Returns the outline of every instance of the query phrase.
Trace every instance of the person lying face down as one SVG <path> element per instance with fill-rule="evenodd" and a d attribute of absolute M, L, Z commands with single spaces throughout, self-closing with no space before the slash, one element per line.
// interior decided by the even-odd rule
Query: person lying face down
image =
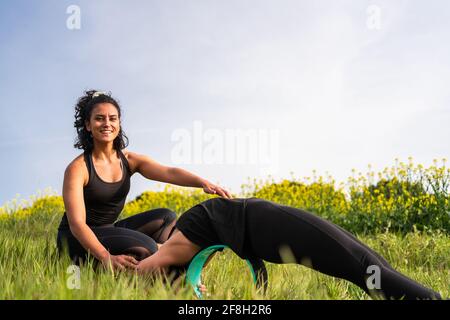
<path fill-rule="evenodd" d="M 138 272 L 143 274 L 157 272 L 167 273 L 172 266 L 186 266 L 200 250 L 210 246 L 220 244 L 229 246 L 239 257 L 247 259 L 259 259 L 278 264 L 284 263 L 279 250 L 283 248 L 289 248 L 296 262 L 325 274 L 350 281 L 358 286 L 373 297 L 389 299 L 441 299 L 440 294 L 410 279 L 393 269 L 386 260 L 351 234 L 337 225 L 306 211 L 257 198 L 212 198 L 191 208 L 181 215 L 172 231 L 170 238 L 164 243 L 156 253 L 139 262 L 136 268 Z M 367 286 L 367 277 L 371 275 L 374 265 L 380 272 L 380 287 L 373 289 Z"/>

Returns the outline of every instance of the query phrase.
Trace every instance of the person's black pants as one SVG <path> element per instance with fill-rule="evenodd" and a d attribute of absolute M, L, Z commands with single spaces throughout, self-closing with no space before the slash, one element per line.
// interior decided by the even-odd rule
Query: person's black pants
<path fill-rule="evenodd" d="M 246 210 L 246 242 L 248 252 L 255 257 L 274 263 L 296 263 L 304 265 L 328 275 L 348 280 L 355 284 L 372 296 L 377 295 L 389 299 L 441 299 L 439 294 L 410 279 L 393 269 L 386 260 L 377 253 L 362 243 L 347 231 L 336 225 L 315 215 L 299 209 L 256 198 L 248 199 Z M 378 281 L 374 278 L 378 276 Z"/>
<path fill-rule="evenodd" d="M 164 243 L 168 238 L 171 230 L 176 220 L 176 215 L 173 211 L 163 208 L 159 208 L 134 215 L 110 225 L 91 227 L 92 230 L 104 247 L 113 255 L 120 255 L 122 254 L 134 256 L 138 261 L 144 259 L 157 251 L 157 243 Z M 86 259 L 88 253 L 84 248 L 72 234 L 70 230 L 59 230 L 57 236 L 57 246 L 60 253 L 66 248 L 70 257 L 74 263 L 78 264 Z"/>

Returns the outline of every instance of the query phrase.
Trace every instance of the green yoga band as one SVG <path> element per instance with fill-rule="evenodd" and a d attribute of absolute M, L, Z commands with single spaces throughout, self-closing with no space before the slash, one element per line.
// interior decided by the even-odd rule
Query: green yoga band
<path fill-rule="evenodd" d="M 224 245 L 214 245 L 204 249 L 197 253 L 189 265 L 186 275 L 186 279 L 188 283 L 193 287 L 195 293 L 199 299 L 203 298 L 201 291 L 199 290 L 199 286 L 201 283 L 201 276 L 203 268 L 206 262 L 211 255 L 218 251 L 229 248 L 228 246 Z M 254 267 L 253 263 L 247 259 L 246 261 L 249 267 L 254 281 L 257 286 L 260 285 L 257 274 L 261 274 L 265 285 L 267 282 L 267 273 L 263 263 Z M 258 269 L 255 271 L 255 267 Z"/>

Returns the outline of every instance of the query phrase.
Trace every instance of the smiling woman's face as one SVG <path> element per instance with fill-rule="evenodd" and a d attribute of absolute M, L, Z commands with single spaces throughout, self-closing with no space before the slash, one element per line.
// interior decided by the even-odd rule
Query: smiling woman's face
<path fill-rule="evenodd" d="M 93 109 L 90 117 L 89 122 L 86 122 L 86 129 L 92 133 L 93 139 L 98 141 L 105 142 L 112 142 L 118 136 L 120 129 L 120 121 L 118 111 L 114 105 L 110 103 L 98 103 Z"/>

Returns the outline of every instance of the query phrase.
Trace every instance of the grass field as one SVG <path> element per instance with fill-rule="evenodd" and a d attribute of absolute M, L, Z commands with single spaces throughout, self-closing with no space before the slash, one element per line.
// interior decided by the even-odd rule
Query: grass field
<path fill-rule="evenodd" d="M 59 259 L 55 257 L 55 234 L 60 215 L 46 213 L 14 221 L 2 222 L 0 237 L 0 289 L 0 299 L 195 299 L 192 289 L 181 283 L 176 283 L 176 287 L 171 287 L 161 280 L 153 281 L 129 273 L 115 274 L 105 270 L 94 272 L 90 265 L 80 268 L 80 289 L 70 289 L 69 282 L 74 273 L 68 273 L 67 269 L 71 264 L 68 258 Z M 254 288 L 246 263 L 229 251 L 225 251 L 213 258 L 205 270 L 203 281 L 207 285 L 210 299 L 370 299 L 361 289 L 346 281 L 332 278 L 298 265 L 279 265 L 267 264 L 270 282 L 266 293 L 258 292 Z M 439 233 L 432 236 L 415 233 L 411 233 L 405 236 L 386 233 L 360 237 L 366 243 L 384 256 L 395 268 L 411 278 L 439 292 L 446 297 L 450 296 L 450 277 L 449 273 L 450 257 L 450 238 L 446 235 Z"/>

